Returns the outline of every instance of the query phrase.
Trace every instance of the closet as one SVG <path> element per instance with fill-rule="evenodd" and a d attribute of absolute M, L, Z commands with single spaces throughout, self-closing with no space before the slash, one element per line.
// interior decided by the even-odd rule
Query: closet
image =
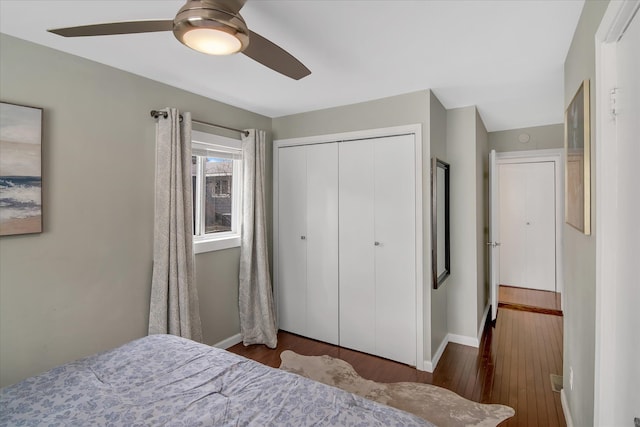
<path fill-rule="evenodd" d="M 415 190 L 414 139 L 412 135 L 340 143 L 339 162 L 339 223 L 340 295 L 339 306 L 340 328 L 340 345 L 405 363 L 415 365 Z"/>
<path fill-rule="evenodd" d="M 417 344 L 417 280 L 416 251 L 418 245 L 416 203 L 416 145 L 414 134 L 324 143 L 276 147 L 277 163 L 273 173 L 277 178 L 276 213 L 277 221 L 275 281 L 280 329 L 323 341 L 416 366 Z"/>

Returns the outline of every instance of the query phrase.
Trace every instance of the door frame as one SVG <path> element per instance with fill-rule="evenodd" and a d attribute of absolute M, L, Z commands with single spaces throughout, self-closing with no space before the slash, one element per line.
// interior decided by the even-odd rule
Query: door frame
<path fill-rule="evenodd" d="M 431 251 L 431 243 L 430 228 L 423 225 L 431 223 L 430 214 L 428 208 L 424 213 L 427 217 L 423 217 L 423 154 L 428 160 L 430 155 L 428 146 L 424 147 L 422 136 L 422 124 L 412 124 L 400 126 L 390 127 L 295 138 L 273 140 L 273 172 L 272 176 L 273 192 L 273 274 L 274 300 L 277 305 L 278 297 L 278 224 L 279 213 L 278 208 L 278 150 L 284 147 L 302 145 L 307 145 L 397 136 L 410 134 L 414 136 L 415 148 L 415 225 L 416 239 L 415 243 L 416 271 L 415 279 L 416 297 L 415 313 L 416 317 L 416 369 L 424 371 L 426 366 L 424 346 L 426 342 L 430 343 L 430 330 L 425 329 L 425 319 L 424 306 L 430 307 L 430 302 L 425 303 L 425 297 L 430 298 L 431 280 L 431 264 L 424 259 L 423 254 Z M 424 277 L 429 278 L 428 284 L 424 282 Z M 424 337 L 426 331 L 429 337 Z"/>
<path fill-rule="evenodd" d="M 554 162 L 555 166 L 555 194 L 556 198 L 555 227 L 555 265 L 556 291 L 562 294 L 564 289 L 563 270 L 563 255 L 562 251 L 563 233 L 564 203 L 564 149 L 546 149 L 542 150 L 515 151 L 507 152 L 496 152 L 496 170 L 503 164 L 526 163 Z M 496 177 L 498 190 L 496 196 L 496 202 L 499 207 L 500 190 L 499 192 L 500 180 L 500 174 L 496 172 Z M 564 307 L 564 298 L 561 298 L 561 307 Z M 498 270 L 498 286 L 499 286 L 500 279 Z"/>
<path fill-rule="evenodd" d="M 617 43 L 632 19 L 640 19 L 640 15 L 635 17 L 638 7 L 638 0 L 620 2 L 610 2 L 601 21 L 595 36 L 595 66 L 596 142 L 594 146 L 595 154 L 595 189 L 597 196 L 595 200 L 596 243 L 595 312 L 594 409 L 594 425 L 603 424 L 615 418 L 616 404 L 616 369 L 620 369 L 616 355 L 619 350 L 616 336 L 608 332 L 616 329 L 617 322 L 623 321 L 616 316 L 617 301 L 628 296 L 620 292 L 618 278 L 618 266 L 627 261 L 619 257 L 626 256 L 628 260 L 634 256 L 620 252 L 625 230 L 638 224 L 619 224 L 616 212 L 618 198 L 627 197 L 632 195 L 618 193 L 617 176 L 617 159 L 619 155 L 619 145 L 616 141 L 616 122 L 611 119 L 610 90 L 617 86 L 617 60 L 616 51 Z M 564 413 L 570 415 L 569 408 L 563 390 L 562 399 Z"/>

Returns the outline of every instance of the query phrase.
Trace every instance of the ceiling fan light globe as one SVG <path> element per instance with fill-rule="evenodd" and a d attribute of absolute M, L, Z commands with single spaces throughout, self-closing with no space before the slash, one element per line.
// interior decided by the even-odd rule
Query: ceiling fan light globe
<path fill-rule="evenodd" d="M 203 53 L 213 55 L 227 55 L 239 52 L 242 48 L 242 42 L 235 36 L 227 32 L 214 28 L 207 28 L 202 27 L 198 28 L 193 28 L 185 32 L 182 36 L 182 42 L 190 48 Z"/>

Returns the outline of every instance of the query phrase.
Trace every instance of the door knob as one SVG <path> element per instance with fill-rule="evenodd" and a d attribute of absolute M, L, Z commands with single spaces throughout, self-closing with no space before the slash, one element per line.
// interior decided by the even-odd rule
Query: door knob
<path fill-rule="evenodd" d="M 301 238 L 300 236 L 301 240 L 306 240 L 306 236 L 301 236 Z"/>
<path fill-rule="evenodd" d="M 380 246 L 381 245 L 380 242 L 376 241 L 377 242 L 374 242 L 375 247 L 376 246 Z"/>

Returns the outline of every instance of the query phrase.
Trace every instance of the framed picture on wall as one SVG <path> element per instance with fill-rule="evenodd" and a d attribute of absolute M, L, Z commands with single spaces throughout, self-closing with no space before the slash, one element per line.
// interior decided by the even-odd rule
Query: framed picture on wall
<path fill-rule="evenodd" d="M 565 174 L 565 222 L 588 236 L 591 232 L 590 228 L 590 162 L 590 96 L 589 79 L 582 82 L 565 113 L 565 157 L 566 161 Z"/>
<path fill-rule="evenodd" d="M 0 236 L 36 233 L 42 232 L 42 174 L 41 170 L 42 136 L 42 109 L 8 103 L 0 102 Z"/>

